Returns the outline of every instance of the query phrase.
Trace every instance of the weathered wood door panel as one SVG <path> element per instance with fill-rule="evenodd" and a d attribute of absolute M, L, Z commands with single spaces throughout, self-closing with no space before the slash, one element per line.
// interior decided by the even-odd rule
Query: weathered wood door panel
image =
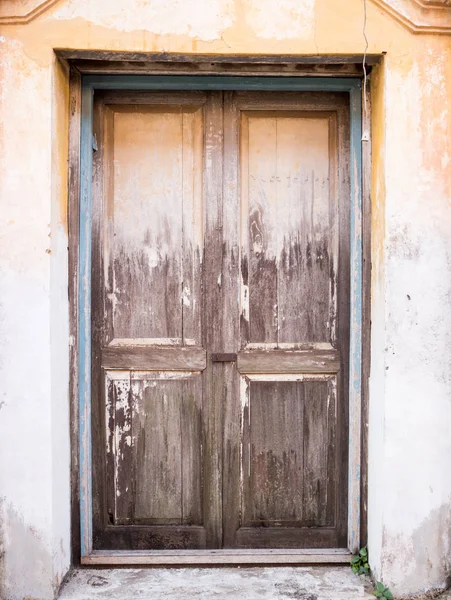
<path fill-rule="evenodd" d="M 229 410 L 225 427 L 229 461 L 224 467 L 224 513 L 230 523 L 223 536 L 226 547 L 264 548 L 346 547 L 347 405 L 349 334 L 349 131 L 347 98 L 339 95 L 291 94 L 269 93 L 265 95 L 241 92 L 227 95 L 225 101 L 225 127 L 233 131 L 234 146 L 239 148 L 239 157 L 225 151 L 225 162 L 235 166 L 229 174 L 230 182 L 238 182 L 233 200 L 240 214 L 238 238 L 240 257 L 238 280 L 239 320 L 231 314 L 239 331 L 235 407 Z"/>
<path fill-rule="evenodd" d="M 196 92 L 189 93 L 105 92 L 96 96 L 93 216 L 93 443 L 94 545 L 98 549 L 271 548 L 335 547 L 346 546 L 347 408 L 349 321 L 349 236 L 348 97 L 341 94 Z"/>
<path fill-rule="evenodd" d="M 166 548 L 205 547 L 206 541 L 203 502 L 204 481 L 203 422 L 206 355 L 202 323 L 204 156 L 204 115 L 205 95 L 156 94 L 133 98 L 118 94 L 100 96 L 96 103 L 96 136 L 98 149 L 94 156 L 94 255 L 93 318 L 95 335 L 93 365 L 97 399 L 94 418 L 96 442 L 94 490 L 99 501 L 95 511 L 95 545 L 105 548 Z"/>

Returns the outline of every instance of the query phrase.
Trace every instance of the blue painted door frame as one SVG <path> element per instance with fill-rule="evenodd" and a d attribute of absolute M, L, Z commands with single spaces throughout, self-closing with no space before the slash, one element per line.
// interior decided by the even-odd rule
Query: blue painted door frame
<path fill-rule="evenodd" d="M 79 255 L 79 318 L 79 434 L 81 557 L 87 557 L 93 553 L 92 533 L 91 432 L 91 236 L 92 194 L 93 96 L 95 90 L 237 90 L 280 91 L 347 92 L 350 98 L 350 177 L 351 181 L 350 218 L 351 325 L 350 329 L 349 420 L 348 531 L 348 548 L 352 553 L 359 548 L 360 540 L 361 385 L 362 379 L 362 216 L 362 97 L 361 80 L 354 78 L 300 77 L 210 76 L 173 75 L 151 76 L 112 75 L 83 76 L 82 83 L 80 180 L 79 212 L 80 216 Z"/>

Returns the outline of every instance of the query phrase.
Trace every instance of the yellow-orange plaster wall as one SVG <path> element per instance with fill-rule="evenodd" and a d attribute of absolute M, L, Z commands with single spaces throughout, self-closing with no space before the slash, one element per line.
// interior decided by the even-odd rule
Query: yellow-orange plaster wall
<path fill-rule="evenodd" d="M 68 68 L 55 57 L 54 49 L 82 49 L 213 54 L 316 55 L 363 54 L 368 38 L 368 53 L 385 55 L 371 75 L 373 160 L 372 169 L 372 347 L 369 436 L 369 546 L 373 572 L 401 596 L 444 585 L 451 572 L 451 210 L 451 36 L 413 33 L 370 0 L 295 0 L 89 0 L 59 0 L 27 23 L 3 25 L 0 30 L 0 181 L 1 207 L 0 292 L 2 316 L 0 323 L 0 364 L 2 387 L 0 430 L 1 532 L 5 553 L 0 573 L 0 597 L 21 598 L 28 596 L 51 599 L 70 564 L 69 447 L 68 377 L 67 232 Z"/>

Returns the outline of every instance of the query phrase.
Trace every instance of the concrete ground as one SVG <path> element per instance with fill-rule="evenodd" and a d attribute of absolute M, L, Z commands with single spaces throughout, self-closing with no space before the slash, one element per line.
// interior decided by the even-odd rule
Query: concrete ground
<path fill-rule="evenodd" d="M 78 570 L 74 572 L 62 590 L 59 600 L 236 600 L 374 600 L 368 580 L 354 575 L 349 567 L 268 567 L 264 568 L 240 568 L 120 569 L 97 570 L 89 569 Z"/>

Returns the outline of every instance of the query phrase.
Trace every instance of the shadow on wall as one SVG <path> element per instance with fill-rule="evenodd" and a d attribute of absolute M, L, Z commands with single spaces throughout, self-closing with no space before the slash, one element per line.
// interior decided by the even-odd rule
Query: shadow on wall
<path fill-rule="evenodd" d="M 22 516 L 3 498 L 0 502 L 0 600 L 44 600 L 53 599 L 56 587 L 52 583 L 52 564 L 51 553 L 41 539 L 40 533 L 32 527 L 26 525 Z"/>

